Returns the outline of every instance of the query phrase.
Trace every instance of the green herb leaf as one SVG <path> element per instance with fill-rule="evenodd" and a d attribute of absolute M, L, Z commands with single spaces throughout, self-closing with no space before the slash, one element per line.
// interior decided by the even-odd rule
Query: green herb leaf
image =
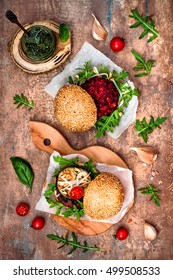
<path fill-rule="evenodd" d="M 74 84 L 74 82 L 72 76 L 69 76 L 68 79 L 68 83 L 70 84 Z"/>
<path fill-rule="evenodd" d="M 128 16 L 135 19 L 136 21 L 137 22 L 133 24 L 129 27 L 132 28 L 136 28 L 140 26 L 141 24 L 141 26 L 144 30 L 140 36 L 139 35 L 139 39 L 141 39 L 145 37 L 148 33 L 152 34 L 152 35 L 148 40 L 147 42 L 151 42 L 152 41 L 156 38 L 157 38 L 159 33 L 158 32 L 155 28 L 155 24 L 151 16 L 143 17 L 143 15 L 140 15 L 137 9 L 137 8 L 131 10 L 132 15 Z"/>
<path fill-rule="evenodd" d="M 70 33 L 68 26 L 66 24 L 62 23 L 61 25 L 60 23 L 59 32 L 59 36 L 62 43 L 64 43 L 69 39 Z"/>
<path fill-rule="evenodd" d="M 78 157 L 73 158 L 69 159 L 64 158 L 60 156 L 55 156 L 53 157 L 55 162 L 59 163 L 61 169 L 63 169 L 67 167 L 78 167 Z"/>
<path fill-rule="evenodd" d="M 30 193 L 32 190 L 32 186 L 34 178 L 34 174 L 32 169 L 30 165 L 27 161 L 20 157 L 11 157 L 10 159 L 12 163 L 13 167 L 20 182 L 30 188 Z"/>
<path fill-rule="evenodd" d="M 138 62 L 136 66 L 133 69 L 137 71 L 139 70 L 143 70 L 146 72 L 142 72 L 135 75 L 135 77 L 140 77 L 149 75 L 151 71 L 152 67 L 154 67 L 154 62 L 155 62 L 154 60 L 150 60 L 146 61 L 141 55 L 134 50 L 131 50 L 131 52 L 134 56 Z"/>
<path fill-rule="evenodd" d="M 55 192 L 56 188 L 56 184 L 50 184 L 47 186 L 51 187 L 45 191 L 44 195 L 45 197 L 49 197 Z"/>
<path fill-rule="evenodd" d="M 139 133 L 138 132 L 138 136 L 142 137 L 145 143 L 146 142 L 147 144 L 148 138 L 148 134 L 151 134 L 154 130 L 154 129 L 158 128 L 162 128 L 159 126 L 164 122 L 166 121 L 167 117 L 158 117 L 155 121 L 153 116 L 150 116 L 150 120 L 148 124 L 145 117 L 141 120 L 141 121 L 137 119 L 136 121 L 135 128 Z"/>
<path fill-rule="evenodd" d="M 96 136 L 97 137 L 103 136 L 105 135 L 107 131 L 113 132 L 113 129 L 114 127 L 119 125 L 121 117 L 124 113 L 124 108 L 128 107 L 128 105 L 131 100 L 133 96 L 137 96 L 139 94 L 139 90 L 136 88 L 133 89 L 129 86 L 125 84 L 119 84 L 119 87 L 122 94 L 119 101 L 119 104 L 121 104 L 113 113 L 108 116 L 103 116 L 97 121 L 96 126 L 97 131 Z"/>
<path fill-rule="evenodd" d="M 50 197 L 45 197 L 46 200 L 50 206 L 50 208 L 55 208 L 53 207 L 58 206 L 61 210 L 64 205 L 60 202 L 58 201 L 53 201 Z"/>
<path fill-rule="evenodd" d="M 83 218 L 84 214 L 83 203 L 81 203 L 80 208 L 77 208 L 74 204 L 74 207 L 72 208 L 68 208 L 63 212 L 61 212 L 62 215 L 67 218 L 71 216 L 74 216 L 78 221 L 82 216 Z"/>
<path fill-rule="evenodd" d="M 159 207 L 160 207 L 160 196 L 159 198 L 158 194 L 160 191 L 159 189 L 155 188 L 152 184 L 148 184 L 148 187 L 146 188 L 141 188 L 137 190 L 140 191 L 142 194 L 151 195 L 150 199 L 151 200 L 149 201 L 154 200 L 155 204 Z"/>
<path fill-rule="evenodd" d="M 122 80 L 124 81 L 129 75 L 129 73 L 124 70 L 123 70 L 119 73 L 117 73 L 114 69 L 112 72 L 112 75 L 114 79 L 114 81 L 118 83 L 119 82 Z"/>
<path fill-rule="evenodd" d="M 33 100 L 29 101 L 27 97 L 23 95 L 25 94 L 21 93 L 21 96 L 17 95 L 17 94 L 13 97 L 14 103 L 14 104 L 18 104 L 16 108 L 18 108 L 22 106 L 30 107 L 29 108 L 29 110 L 33 108 L 34 108 L 34 102 Z"/>
<path fill-rule="evenodd" d="M 84 253 L 85 252 L 89 250 L 96 251 L 100 251 L 104 250 L 104 248 L 100 248 L 95 246 L 89 246 L 85 240 L 84 244 L 81 244 L 81 242 L 77 240 L 77 236 L 72 231 L 72 239 L 69 240 L 67 234 L 65 237 L 51 234 L 48 234 L 47 237 L 53 240 L 57 241 L 57 243 L 62 243 L 64 244 L 63 247 L 66 246 L 70 246 L 73 248 L 67 253 L 70 254 L 76 250 L 77 249 L 82 249 Z M 62 248 L 62 246 L 61 245 L 58 249 Z"/>
<path fill-rule="evenodd" d="M 96 171 L 96 166 L 93 162 L 92 159 L 89 159 L 89 161 L 85 162 L 83 166 L 86 171 L 90 174 L 91 178 L 94 178 L 100 174 L 100 173 Z"/>

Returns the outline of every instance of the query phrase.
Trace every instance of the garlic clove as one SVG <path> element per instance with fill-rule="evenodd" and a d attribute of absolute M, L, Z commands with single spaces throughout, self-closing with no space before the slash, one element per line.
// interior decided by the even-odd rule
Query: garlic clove
<path fill-rule="evenodd" d="M 157 236 L 157 232 L 155 228 L 151 225 L 145 222 L 144 227 L 144 234 L 145 238 L 147 241 L 151 241 L 155 240 Z"/>
<path fill-rule="evenodd" d="M 148 164 L 152 164 L 157 158 L 158 152 L 155 148 L 148 146 L 144 146 L 140 147 L 134 147 L 130 148 L 130 149 L 135 151 L 140 159 L 141 159 L 141 161 Z"/>
<path fill-rule="evenodd" d="M 94 20 L 92 28 L 92 34 L 93 38 L 99 41 L 105 40 L 108 34 L 104 27 L 102 27 L 100 23 L 97 19 L 93 13 L 92 15 L 94 19 Z"/>

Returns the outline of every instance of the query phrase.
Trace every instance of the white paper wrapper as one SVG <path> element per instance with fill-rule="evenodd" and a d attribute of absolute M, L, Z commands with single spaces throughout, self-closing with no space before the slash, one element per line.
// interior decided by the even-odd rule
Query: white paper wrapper
<path fill-rule="evenodd" d="M 85 215 L 80 219 L 101 222 L 114 223 L 118 223 L 128 210 L 131 205 L 133 204 L 134 196 L 134 187 L 132 177 L 132 171 L 128 169 L 123 168 L 113 165 L 108 165 L 100 163 L 96 163 L 96 169 L 101 172 L 109 172 L 113 174 L 119 178 L 122 183 L 124 187 L 125 194 L 125 198 L 120 212 L 116 215 L 113 217 L 106 220 L 94 220 L 89 217 Z M 37 204 L 36 205 L 36 210 L 47 212 L 53 214 L 55 214 L 56 210 L 56 207 L 52 208 L 49 208 L 49 205 L 46 200 L 44 196 L 44 192 L 49 188 L 47 184 L 52 183 L 52 176 L 54 172 L 59 166 L 59 164 L 54 161 L 53 156 L 56 156 L 60 154 L 54 151 L 50 157 L 50 163 L 48 169 L 46 180 L 46 184 L 42 190 L 41 196 Z M 78 157 L 79 158 L 79 162 L 83 163 L 89 160 L 86 156 L 81 155 L 77 154 L 71 154 L 63 157 L 69 159 L 74 157 Z"/>
<path fill-rule="evenodd" d="M 117 65 L 101 52 L 95 48 L 90 44 L 87 42 L 85 42 L 80 50 L 73 59 L 65 68 L 61 73 L 54 77 L 50 83 L 45 87 L 45 91 L 53 97 L 55 97 L 55 96 L 60 88 L 66 84 L 68 84 L 68 77 L 71 76 L 73 77 L 75 74 L 79 72 L 76 68 L 81 67 L 83 67 L 84 63 L 90 60 L 92 65 L 97 67 L 101 64 L 107 66 L 111 72 L 114 68 L 117 72 L 122 72 L 122 68 Z M 115 127 L 113 133 L 109 132 L 108 133 L 110 136 L 116 139 L 135 121 L 136 117 L 136 113 L 138 104 L 138 100 L 137 96 L 133 96 L 132 100 L 130 102 L 128 107 L 124 110 L 125 112 L 121 119 L 119 126 Z M 126 82 L 133 88 L 134 88 L 134 84 L 132 82 L 128 81 Z"/>

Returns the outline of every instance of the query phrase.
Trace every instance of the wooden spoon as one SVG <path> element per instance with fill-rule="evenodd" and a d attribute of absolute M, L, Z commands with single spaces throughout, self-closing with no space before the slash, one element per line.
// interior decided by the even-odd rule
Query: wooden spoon
<path fill-rule="evenodd" d="M 6 18 L 11 22 L 14 23 L 19 26 L 19 28 L 23 30 L 26 35 L 29 36 L 29 32 L 24 28 L 18 20 L 16 15 L 10 10 L 7 10 L 5 14 Z"/>
<path fill-rule="evenodd" d="M 127 166 L 123 160 L 116 154 L 112 151 L 104 147 L 100 146 L 91 146 L 80 150 L 76 150 L 72 148 L 63 136 L 57 130 L 50 126 L 42 122 L 30 121 L 29 123 L 31 130 L 33 141 L 36 146 L 40 149 L 48 152 L 51 153 L 55 151 L 59 152 L 63 157 L 63 155 L 74 154 L 81 154 L 86 156 L 89 158 L 93 159 L 94 161 L 111 165 L 117 165 L 124 168 L 127 168 Z"/>

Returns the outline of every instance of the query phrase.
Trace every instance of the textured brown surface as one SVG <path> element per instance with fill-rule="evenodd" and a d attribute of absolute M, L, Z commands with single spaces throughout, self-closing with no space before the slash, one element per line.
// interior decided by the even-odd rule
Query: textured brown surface
<path fill-rule="evenodd" d="M 150 259 L 173 259 L 173 239 L 172 235 L 173 227 L 173 184 L 171 180 L 173 168 L 172 157 L 171 116 L 173 86 L 172 69 L 172 47 L 173 35 L 172 31 L 173 17 L 173 7 L 172 0 L 152 0 L 148 5 L 149 14 L 154 15 L 155 22 L 160 34 L 158 39 L 147 45 L 146 39 L 138 40 L 141 29 L 131 30 L 128 27 L 133 20 L 128 17 L 130 10 L 138 5 L 138 9 L 145 14 L 147 1 L 132 0 L 100 1 L 76 0 L 75 2 L 66 0 L 60 1 L 52 0 L 48 1 L 0 0 L 1 40 L 1 72 L 0 76 L 1 84 L 1 184 L 0 192 L 1 218 L 0 224 L 1 232 L 0 255 L 2 259 Z M 74 148 L 79 149 L 95 144 L 102 145 L 111 149 L 119 154 L 133 171 L 136 190 L 151 182 L 161 190 L 161 207 L 159 208 L 145 197 L 135 190 L 135 204 L 121 222 L 99 236 L 89 237 L 78 235 L 78 239 L 105 248 L 105 252 L 88 252 L 84 254 L 78 250 L 68 257 L 66 249 L 56 250 L 56 242 L 49 240 L 45 235 L 52 233 L 65 234 L 66 230 L 58 224 L 46 214 L 36 212 L 35 207 L 40 195 L 42 184 L 45 178 L 50 155 L 37 149 L 32 142 L 29 126 L 29 120 L 43 121 L 56 127 L 53 117 L 53 99 L 45 93 L 44 88 L 56 74 L 63 70 L 65 65 L 70 62 L 85 40 L 92 44 L 123 68 L 131 73 L 131 78 L 140 89 L 139 105 L 137 117 L 141 119 L 145 115 L 161 116 L 166 115 L 168 119 L 160 130 L 156 130 L 149 137 L 149 145 L 153 146 L 159 150 L 158 160 L 152 166 L 144 165 L 129 148 L 143 144 L 142 139 L 138 138 L 132 124 L 117 141 L 109 137 L 96 139 L 94 128 L 84 134 L 70 133 L 58 127 Z M 4 18 L 4 14 L 7 9 L 13 10 L 19 17 L 22 24 L 39 19 L 48 19 L 60 22 L 67 22 L 72 30 L 72 40 L 73 46 L 71 55 L 65 63 L 56 70 L 47 74 L 33 76 L 22 71 L 13 63 L 7 50 L 7 45 L 17 30 L 17 26 L 10 23 Z M 14 155 L 25 157 L 31 164 L 35 173 L 34 185 L 32 194 L 28 194 L 28 190 L 18 182 L 9 158 Z M 130 52 L 132 47 L 148 59 L 156 59 L 155 67 L 149 77 L 134 79 L 132 67 L 136 62 Z M 91 30 L 93 19 L 90 13 L 94 13 L 108 31 L 109 33 L 106 42 L 97 42 L 91 36 Z M 24 108 L 17 110 L 13 104 L 13 96 L 22 92 L 35 101 L 35 108 L 31 112 Z M 109 42 L 112 35 L 118 35 L 126 38 L 126 47 L 122 52 L 115 54 L 109 49 Z M 156 240 L 150 243 L 145 241 L 143 232 L 144 220 L 154 225 L 158 231 L 158 236 Z M 125 225 L 129 230 L 129 238 L 119 246 L 112 236 L 119 225 Z M 15 206 L 22 200 L 28 202 L 31 207 L 29 215 L 24 218 L 18 217 L 15 213 Z M 37 214 L 42 214 L 46 220 L 46 227 L 40 231 L 35 231 L 29 227 L 31 221 Z"/>

